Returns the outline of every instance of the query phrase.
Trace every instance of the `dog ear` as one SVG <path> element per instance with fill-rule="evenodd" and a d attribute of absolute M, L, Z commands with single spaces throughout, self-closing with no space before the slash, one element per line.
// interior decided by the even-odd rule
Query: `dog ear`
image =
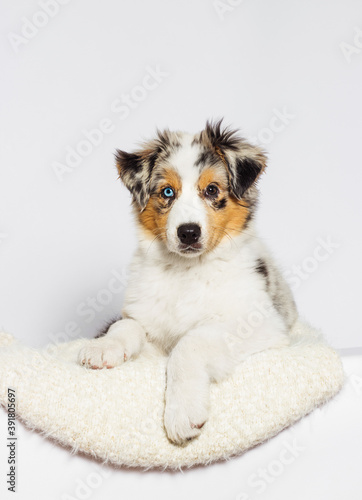
<path fill-rule="evenodd" d="M 205 130 L 201 133 L 209 142 L 214 150 L 223 161 L 227 168 L 229 175 L 231 192 L 237 199 L 241 199 L 247 189 L 249 189 L 266 167 L 266 154 L 258 147 L 250 144 L 238 135 L 237 131 L 231 130 L 227 127 L 222 128 L 222 120 L 214 123 L 209 121 L 206 124 Z"/>
<path fill-rule="evenodd" d="M 144 144 L 141 149 L 133 153 L 129 153 L 119 150 L 116 151 L 116 160 L 119 176 L 124 184 L 132 194 L 133 200 L 142 212 L 146 206 L 151 193 L 151 177 L 157 160 L 166 158 L 170 152 L 179 146 L 177 134 L 172 133 L 167 129 L 161 132 L 157 129 L 157 135 L 155 139 Z"/>
<path fill-rule="evenodd" d="M 134 201 L 142 211 L 146 207 L 150 194 L 150 181 L 152 172 L 157 156 L 157 151 L 147 150 L 140 151 L 133 153 L 117 150 L 116 155 L 116 163 L 120 178 L 132 195 Z"/>
<path fill-rule="evenodd" d="M 165 149 L 166 145 L 167 130 L 163 133 L 158 131 L 157 139 L 144 144 L 141 149 L 133 153 L 129 153 L 120 150 L 116 150 L 116 164 L 120 178 L 132 195 L 134 201 L 141 211 L 145 209 L 150 196 L 151 175 L 158 157 Z"/>

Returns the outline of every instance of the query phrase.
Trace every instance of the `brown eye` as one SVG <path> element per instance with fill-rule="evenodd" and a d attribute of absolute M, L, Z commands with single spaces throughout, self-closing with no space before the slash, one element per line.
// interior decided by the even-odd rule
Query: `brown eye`
<path fill-rule="evenodd" d="M 205 195 L 208 197 L 214 197 L 218 196 L 219 192 L 219 191 L 218 187 L 214 184 L 209 184 L 205 190 Z"/>

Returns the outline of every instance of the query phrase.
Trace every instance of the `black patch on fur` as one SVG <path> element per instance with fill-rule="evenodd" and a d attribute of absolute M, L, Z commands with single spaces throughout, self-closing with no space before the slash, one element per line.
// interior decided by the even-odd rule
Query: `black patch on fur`
<path fill-rule="evenodd" d="M 222 151 L 225 149 L 236 151 L 238 148 L 242 139 L 238 136 L 237 131 L 231 129 L 227 127 L 223 128 L 222 127 L 223 118 L 215 122 L 213 122 L 208 120 L 206 124 L 205 131 L 208 137 L 214 148 L 219 149 Z"/>
<path fill-rule="evenodd" d="M 160 146 L 149 156 L 148 160 L 149 168 L 149 173 L 152 173 L 152 171 L 155 165 L 155 163 L 158 157 L 162 150 L 161 146 Z"/>
<path fill-rule="evenodd" d="M 244 226 L 243 229 L 244 230 L 248 228 L 249 224 L 253 218 L 254 217 L 254 213 L 253 212 L 249 210 L 249 211 L 245 220 Z"/>
<path fill-rule="evenodd" d="M 135 153 L 129 153 L 116 149 L 116 159 L 117 163 L 122 165 L 122 169 L 126 172 L 130 171 L 136 173 L 140 172 L 142 168 L 142 161 L 139 155 Z"/>
<path fill-rule="evenodd" d="M 173 136 L 171 139 L 171 135 L 168 129 L 167 129 L 163 131 L 157 130 L 157 137 L 160 144 L 160 145 L 165 152 L 170 149 L 174 149 L 180 147 L 180 142 Z"/>
<path fill-rule="evenodd" d="M 227 203 L 227 199 L 225 198 L 223 198 L 219 200 L 215 200 L 212 204 L 213 207 L 217 210 L 224 209 Z"/>
<path fill-rule="evenodd" d="M 158 190 L 160 182 L 164 179 L 164 172 L 162 171 L 157 171 L 153 174 L 150 188 L 150 194 L 156 194 Z"/>
<path fill-rule="evenodd" d="M 134 191 L 138 194 L 141 193 L 141 192 L 143 188 L 142 182 L 141 181 L 137 181 L 137 183 L 136 181 L 133 187 Z"/>
<path fill-rule="evenodd" d="M 112 324 L 113 324 L 117 321 L 121 320 L 122 318 L 122 316 L 116 316 L 112 319 L 106 322 L 101 330 L 95 337 L 96 339 L 105 336 L 108 331 L 108 330 Z"/>
<path fill-rule="evenodd" d="M 204 168 L 206 165 L 209 166 L 215 165 L 221 161 L 219 156 L 214 153 L 213 151 L 205 149 L 205 150 L 201 152 L 198 158 L 195 163 L 195 167 L 200 167 L 200 169 Z"/>
<path fill-rule="evenodd" d="M 232 189 L 237 198 L 241 199 L 245 192 L 255 181 L 257 177 L 261 171 L 261 167 L 258 163 L 253 160 L 249 158 L 245 158 L 241 159 L 237 159 L 235 163 L 235 167 L 228 166 L 233 173 L 232 184 Z"/>
<path fill-rule="evenodd" d="M 264 278 L 266 282 L 266 287 L 268 290 L 269 286 L 269 274 L 267 266 L 264 260 L 260 258 L 256 261 L 256 265 L 255 269 L 257 273 L 261 274 Z"/>
<path fill-rule="evenodd" d="M 248 208 L 248 211 L 243 228 L 243 231 L 247 229 L 250 223 L 254 218 L 255 213 L 258 205 L 258 198 L 257 198 L 253 188 L 250 190 L 245 192 L 244 196 L 243 196 L 242 200 L 239 201 L 239 204 Z"/>

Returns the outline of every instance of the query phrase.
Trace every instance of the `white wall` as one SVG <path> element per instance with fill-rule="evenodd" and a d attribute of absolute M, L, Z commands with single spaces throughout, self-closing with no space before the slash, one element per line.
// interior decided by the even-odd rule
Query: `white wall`
<path fill-rule="evenodd" d="M 115 148 L 132 149 L 139 140 L 152 134 L 157 126 L 196 131 L 202 128 L 207 118 L 225 116 L 226 122 L 242 129 L 245 135 L 263 142 L 269 153 L 269 170 L 261 183 L 262 199 L 259 214 L 259 231 L 295 284 L 295 294 L 301 315 L 323 330 L 335 348 L 362 345 L 360 319 L 361 188 L 362 82 L 362 5 L 358 0 L 252 1 L 220 0 L 218 5 L 228 9 L 222 16 L 212 0 L 186 1 L 138 0 L 117 1 L 71 0 L 62 4 L 48 18 L 38 1 L 1 2 L 1 167 L 0 190 L 0 325 L 29 345 L 39 346 L 57 338 L 94 334 L 98 326 L 121 308 L 122 292 L 108 293 L 114 271 L 123 273 L 135 245 L 129 195 L 117 179 L 113 156 Z M 56 176 L 54 164 L 65 162 L 67 148 L 84 148 L 84 130 L 99 129 L 101 123 L 107 130 L 97 146 L 69 172 Z M 86 313 L 85 300 L 99 295 L 93 306 L 99 309 L 94 319 Z M 319 249 L 320 240 L 335 243 L 329 254 Z M 131 107 L 120 108 L 123 93 L 132 95 Z M 296 277 L 295 265 L 301 265 L 303 278 Z M 160 72 L 157 80 L 144 77 L 154 71 Z M 30 28 L 32 19 L 43 27 Z M 284 123 L 274 116 L 285 113 Z"/>

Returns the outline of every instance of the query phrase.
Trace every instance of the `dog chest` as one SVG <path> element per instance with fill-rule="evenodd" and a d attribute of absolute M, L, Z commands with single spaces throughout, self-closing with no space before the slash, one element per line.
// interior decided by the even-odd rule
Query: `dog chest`
<path fill-rule="evenodd" d="M 247 309 L 249 300 L 247 290 L 256 287 L 250 287 L 250 281 L 252 277 L 249 270 L 243 270 L 241 266 L 235 266 L 221 262 L 213 262 L 208 265 L 187 267 L 147 265 L 144 261 L 141 266 L 137 259 L 131 267 L 129 284 L 126 294 L 123 312 L 141 323 L 147 332 L 150 338 L 170 346 L 182 336 L 196 326 L 212 321 L 225 321 Z"/>

